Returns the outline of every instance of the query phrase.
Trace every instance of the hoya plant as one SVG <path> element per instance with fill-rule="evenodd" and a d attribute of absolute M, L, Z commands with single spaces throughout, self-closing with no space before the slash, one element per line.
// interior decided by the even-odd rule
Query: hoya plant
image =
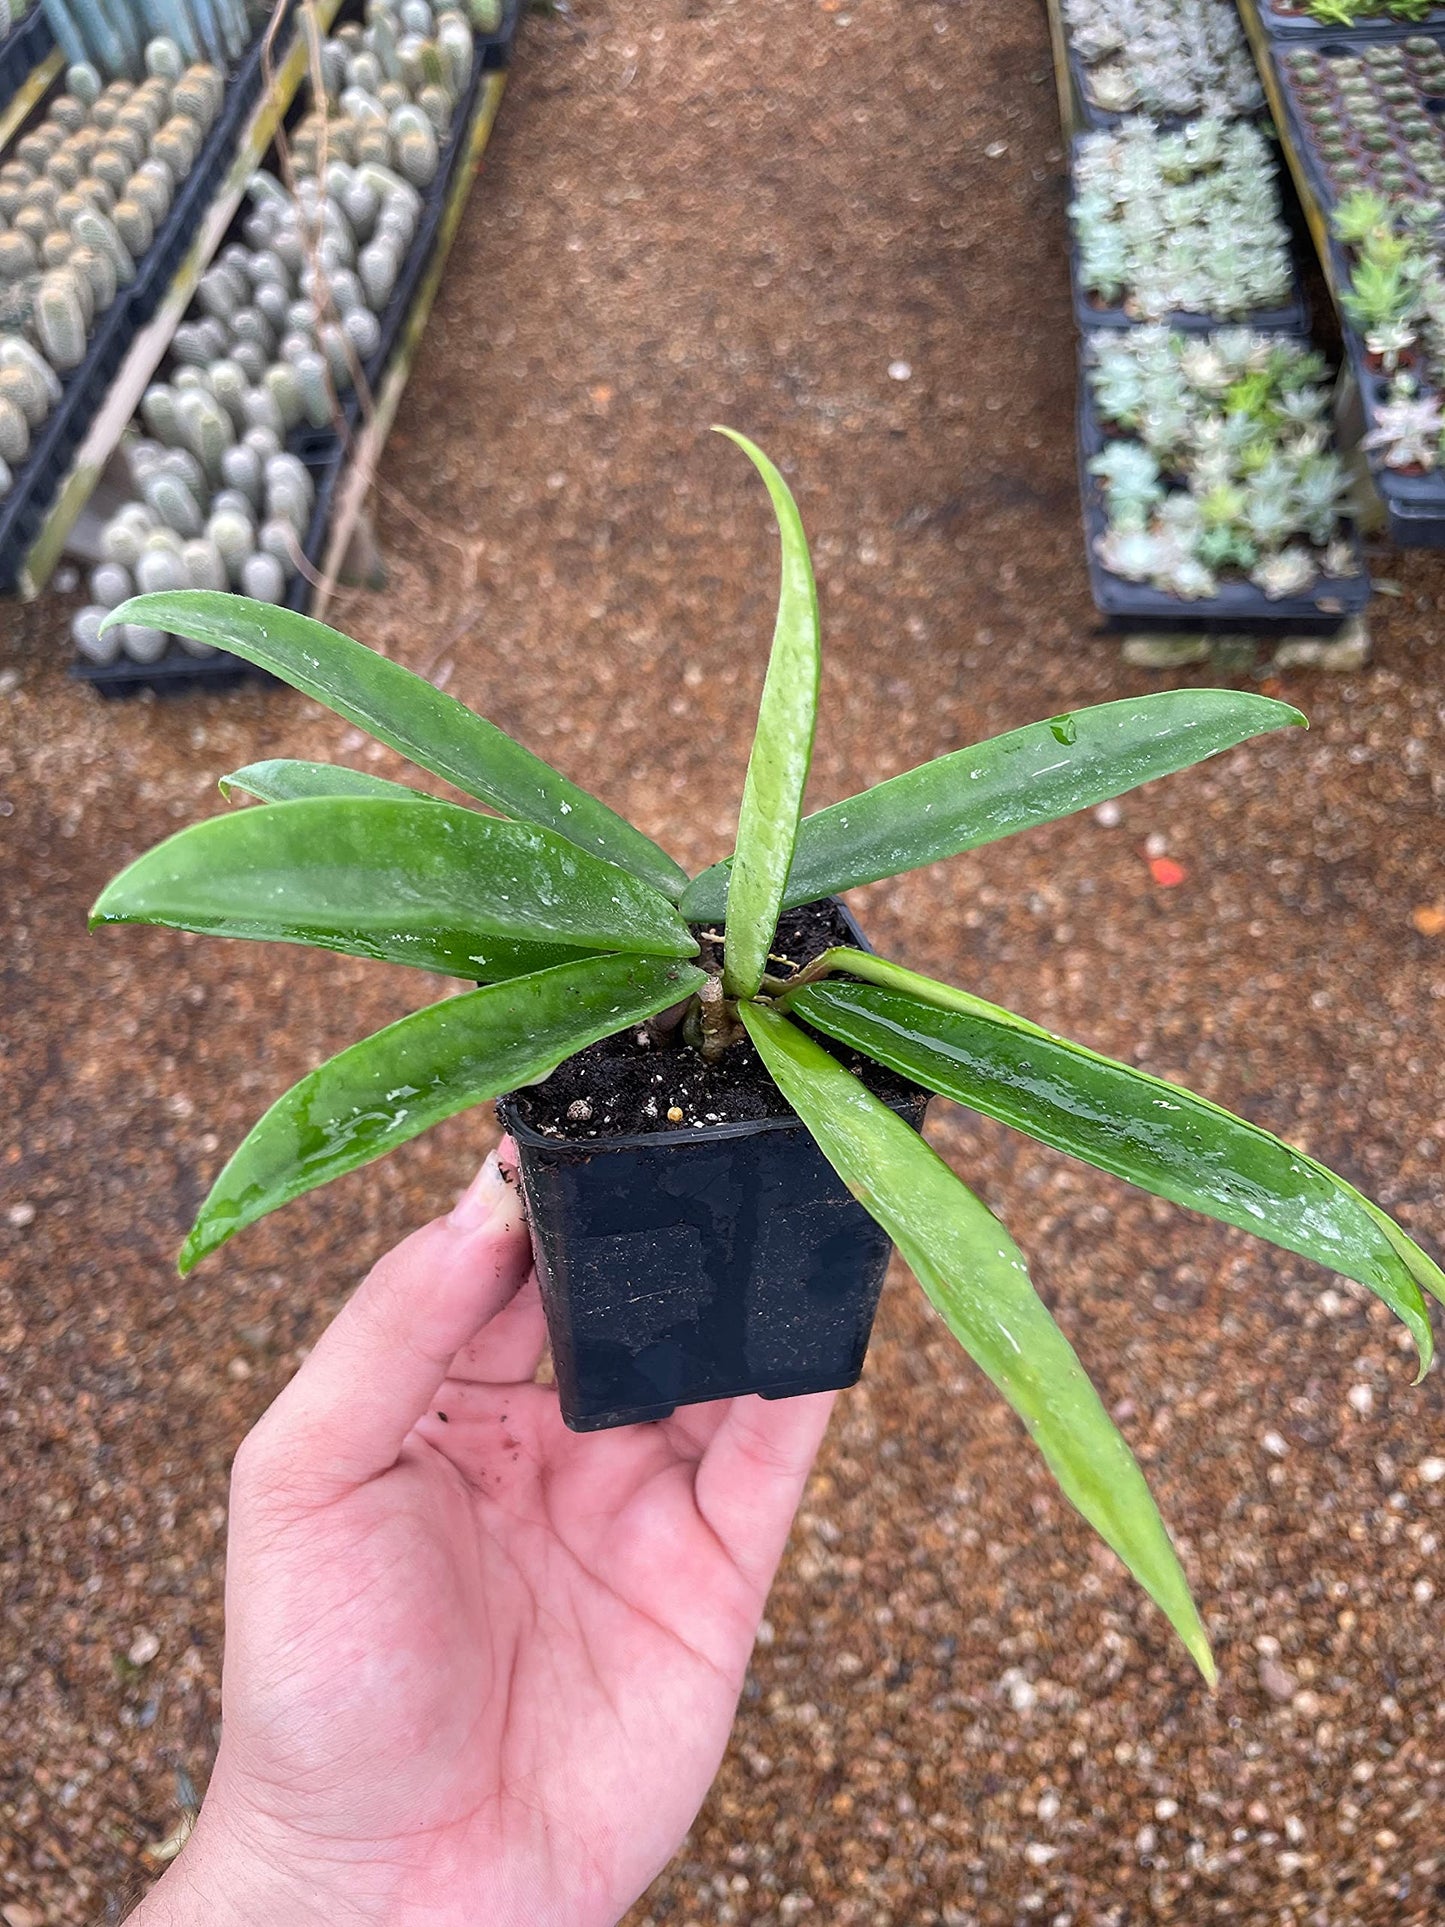
<path fill-rule="evenodd" d="M 1319 1163 L 1217 1105 L 1057 1036 L 971 993 L 854 947 L 831 948 L 790 971 L 773 949 L 783 911 L 940 860 L 1099 802 L 1304 717 L 1287 705 L 1245 692 L 1182 689 L 1081 709 L 966 747 L 804 817 L 819 684 L 819 617 L 800 513 L 780 474 L 756 446 L 732 434 L 763 476 L 781 529 L 782 575 L 776 626 L 731 856 L 691 879 L 655 842 L 460 702 L 364 646 L 299 615 L 215 592 L 150 594 L 111 615 L 232 651 L 295 686 L 492 811 L 491 815 L 352 770 L 311 762 L 261 762 L 222 778 L 222 790 L 263 804 L 187 827 L 130 866 L 99 897 L 93 923 L 149 923 L 219 935 L 288 941 L 414 965 L 475 983 L 366 1038 L 311 1072 L 272 1105 L 217 1177 L 180 1255 L 182 1271 L 276 1207 L 391 1150 L 447 1116 L 541 1078 L 592 1043 L 687 1005 L 679 1049 L 754 1051 L 837 1174 L 898 1247 L 950 1330 L 1017 1411 L 1066 1494 L 1162 1608 L 1206 1677 L 1214 1677 L 1209 1644 L 1177 1558 L 1136 1461 L 1030 1280 L 1011 1235 L 911 1126 L 838 1057 L 864 1058 L 1156 1194 L 1257 1234 L 1368 1286 L 1407 1324 L 1425 1369 L 1433 1348 L 1424 1292 L 1445 1299 L 1442 1271 L 1383 1211 Z"/>

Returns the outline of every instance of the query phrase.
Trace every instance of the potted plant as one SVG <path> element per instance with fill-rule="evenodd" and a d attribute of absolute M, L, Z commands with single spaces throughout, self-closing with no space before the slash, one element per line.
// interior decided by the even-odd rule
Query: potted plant
<path fill-rule="evenodd" d="M 502 815 L 485 815 L 353 771 L 309 763 L 265 762 L 223 780 L 265 805 L 191 826 L 139 859 L 101 894 L 92 919 L 309 943 L 481 981 L 341 1052 L 275 1102 L 218 1176 L 180 1256 L 183 1271 L 254 1219 L 482 1099 L 507 1096 L 518 1136 L 553 1344 L 575 1387 L 586 1323 L 611 1291 L 619 1330 L 655 1292 L 680 1292 L 674 1325 L 641 1319 L 639 1345 L 687 1349 L 680 1330 L 748 1321 L 793 1238 L 813 1250 L 822 1289 L 805 1286 L 791 1309 L 797 1364 L 829 1319 L 858 1322 L 858 1306 L 829 1298 L 829 1272 L 863 1278 L 893 1240 L 953 1333 L 1018 1411 L 1065 1491 L 1164 1610 L 1206 1676 L 1214 1673 L 1206 1635 L 1142 1475 L 1001 1225 L 918 1135 L 918 1091 L 940 1092 L 1157 1193 L 1273 1240 L 1368 1285 L 1406 1322 L 1426 1367 L 1433 1343 L 1423 1291 L 1445 1300 L 1445 1275 L 1385 1213 L 1312 1159 L 1199 1097 L 1056 1037 L 1019 1017 L 832 936 L 834 892 L 916 867 L 1079 809 L 1302 717 L 1288 705 L 1232 690 L 1180 690 L 1084 709 L 960 750 L 804 818 L 820 669 L 817 600 L 801 519 L 783 479 L 758 449 L 734 434 L 765 479 L 782 532 L 781 600 L 732 857 L 691 879 L 654 842 L 484 720 L 397 665 L 309 619 L 218 593 L 187 592 L 144 597 L 111 616 L 224 647 L 279 676 Z M 707 1105 L 668 1104 L 647 1162 L 645 1102 L 613 1105 L 622 1061 L 669 1057 L 662 1095 L 691 1079 Z M 699 1378 L 702 1392 L 797 1389 L 786 1318 L 772 1302 L 751 1386 Z M 559 1145 L 574 1167 L 606 1169 L 583 1204 L 594 1216 L 570 1227 L 544 1166 Z M 662 1252 L 653 1277 L 629 1270 L 639 1224 Z M 718 1160 L 722 1146 L 746 1148 L 731 1173 Z M 869 1257 L 855 1242 L 869 1220 L 878 1227 Z M 689 1396 L 686 1372 L 669 1379 L 670 1397 Z M 760 1073 L 777 1093 L 757 1111 Z M 533 1105 L 561 1075 L 559 1099 Z M 592 1239 L 584 1264 L 567 1244 Z"/>

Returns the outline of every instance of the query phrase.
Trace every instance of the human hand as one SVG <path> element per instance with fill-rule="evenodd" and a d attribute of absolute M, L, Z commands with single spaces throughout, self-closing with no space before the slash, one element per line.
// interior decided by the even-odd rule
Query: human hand
<path fill-rule="evenodd" d="M 237 1453 L 232 1483 L 221 1747 L 193 1838 L 138 1913 L 145 1927 L 383 1923 L 392 1927 L 610 1927 L 664 1866 L 691 1824 L 722 1757 L 765 1598 L 832 1404 L 831 1394 L 772 1403 L 754 1397 L 684 1409 L 663 1422 L 577 1436 L 563 1426 L 555 1390 L 532 1383 L 546 1331 L 521 1204 L 492 1155 L 451 1214 L 413 1234 L 375 1267 Z"/>

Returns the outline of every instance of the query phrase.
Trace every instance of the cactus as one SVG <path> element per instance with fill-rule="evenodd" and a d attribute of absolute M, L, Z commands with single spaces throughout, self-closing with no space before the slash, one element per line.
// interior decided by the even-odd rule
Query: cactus
<path fill-rule="evenodd" d="M 200 536 L 204 525 L 203 518 L 196 497 L 182 481 L 171 473 L 159 473 L 150 480 L 144 490 L 145 503 L 165 525 L 183 538 Z M 184 582 L 178 582 L 170 586 L 185 587 Z"/>
<path fill-rule="evenodd" d="M 114 227 L 132 258 L 138 261 L 148 252 L 154 238 L 154 224 L 148 211 L 141 203 L 128 199 L 117 200 L 111 216 Z"/>
<path fill-rule="evenodd" d="M 100 626 L 109 612 L 108 608 L 94 604 L 82 608 L 73 615 L 70 626 L 71 637 L 78 654 L 87 661 L 100 666 L 109 665 L 117 659 L 121 649 L 121 637 L 118 631 L 113 630 L 104 636 L 100 635 Z"/>
<path fill-rule="evenodd" d="M 188 586 L 192 588 L 224 591 L 229 585 L 226 565 L 215 543 L 207 536 L 185 543 L 183 560 Z"/>
<path fill-rule="evenodd" d="M 264 497 L 264 474 L 262 458 L 255 449 L 243 443 L 237 443 L 226 449 L 222 459 L 222 478 L 227 488 L 240 491 L 247 499 L 253 511 L 260 511 Z"/>
<path fill-rule="evenodd" d="M 118 287 L 129 287 L 136 278 L 135 262 L 117 228 L 109 217 L 92 207 L 77 213 L 72 222 L 72 232 L 78 243 L 108 257 L 115 271 Z"/>
<path fill-rule="evenodd" d="M 191 586 L 184 561 L 169 551 L 152 550 L 142 555 L 135 571 L 136 586 L 140 593 L 154 593 L 181 590 Z"/>
<path fill-rule="evenodd" d="M 281 562 L 272 554 L 253 551 L 245 560 L 241 568 L 240 585 L 242 593 L 257 601 L 279 604 L 284 596 L 286 584 L 286 572 Z"/>
<path fill-rule="evenodd" d="M 25 414 L 13 401 L 0 397 L 0 458 L 13 467 L 24 462 L 30 447 L 30 430 Z"/>
<path fill-rule="evenodd" d="M 176 406 L 177 417 L 184 443 L 199 459 L 209 479 L 216 484 L 220 482 L 223 453 L 234 439 L 233 425 L 224 408 L 213 396 L 199 390 L 188 390 L 178 396 Z"/>
<path fill-rule="evenodd" d="M 11 230 L 0 235 L 0 280 L 17 281 L 38 271 L 39 259 L 35 245 L 25 234 Z"/>
<path fill-rule="evenodd" d="M 128 569 L 115 562 L 103 562 L 92 569 L 89 585 L 92 602 L 108 610 L 117 607 L 134 593 L 132 576 Z"/>
<path fill-rule="evenodd" d="M 224 562 L 229 581 L 233 587 L 240 586 L 242 566 L 253 551 L 254 525 L 250 517 L 231 510 L 223 510 L 212 513 L 205 532 Z"/>
<path fill-rule="evenodd" d="M 144 625 L 126 624 L 121 626 L 121 639 L 125 653 L 134 660 L 143 664 L 153 664 L 159 662 L 168 650 L 169 639 L 165 632 Z"/>
<path fill-rule="evenodd" d="M 37 291 L 35 321 L 42 348 L 53 367 L 62 372 L 69 372 L 84 360 L 86 349 L 86 327 L 84 314 L 75 278 L 68 269 L 57 269 L 43 275 Z"/>

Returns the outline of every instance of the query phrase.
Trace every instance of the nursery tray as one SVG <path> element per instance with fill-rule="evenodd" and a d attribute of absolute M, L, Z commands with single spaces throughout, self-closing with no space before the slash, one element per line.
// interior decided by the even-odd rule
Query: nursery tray
<path fill-rule="evenodd" d="M 1276 308 L 1255 310 L 1244 315 L 1228 318 L 1179 310 L 1158 318 L 1164 324 L 1183 333 L 1209 332 L 1222 327 L 1240 326 L 1267 333 L 1309 334 L 1311 327 L 1309 303 L 1299 275 L 1298 228 L 1282 168 L 1275 175 L 1280 185 L 1283 216 L 1291 234 L 1290 253 L 1295 292 L 1291 301 Z M 1081 253 L 1073 219 L 1068 217 L 1068 260 L 1076 325 L 1086 333 L 1093 328 L 1121 329 L 1142 325 L 1142 318 L 1127 312 L 1123 306 L 1099 306 L 1084 285 L 1081 268 Z M 1072 189 L 1077 141 L 1071 149 L 1070 177 Z"/>
<path fill-rule="evenodd" d="M 61 60 L 50 28 L 38 0 L 28 15 L 0 39 L 0 148 L 4 147 L 60 69 Z"/>
<path fill-rule="evenodd" d="M 505 70 L 476 65 L 470 87 L 459 103 L 453 135 L 427 192 L 424 209 L 383 323 L 383 340 L 366 370 L 372 391 L 372 408 L 363 423 L 360 405 L 347 415 L 348 436 L 330 430 L 298 429 L 287 443 L 310 469 L 317 496 L 302 551 L 308 567 L 291 578 L 285 605 L 304 614 L 319 600 L 321 614 L 395 413 L 463 209 L 494 122 L 505 85 Z M 139 664 L 122 657 L 107 666 L 75 661 L 71 673 L 108 697 L 228 686 L 249 677 L 273 678 L 225 652 L 206 658 L 191 656 L 176 643 L 157 664 Z"/>
<path fill-rule="evenodd" d="M 1368 39 L 1395 39 L 1445 26 L 1445 6 L 1434 7 L 1419 21 L 1401 21 L 1384 14 L 1361 19 L 1348 28 L 1317 20 L 1305 11 L 1293 11 L 1273 5 L 1270 0 L 1243 0 L 1241 11 L 1247 6 L 1255 10 L 1266 34 L 1282 42 L 1334 40 L 1355 42 Z"/>
<path fill-rule="evenodd" d="M 523 0 L 505 0 L 501 23 L 494 33 L 476 35 L 479 63 L 484 72 L 494 72 L 510 65 L 523 7 Z"/>
<path fill-rule="evenodd" d="M 1409 475 L 1387 468 L 1373 456 L 1368 457 L 1371 479 L 1389 517 L 1392 539 L 1401 547 L 1445 547 L 1445 472 L 1438 468 L 1424 475 Z M 1363 343 L 1356 331 L 1347 322 L 1341 329 L 1354 379 L 1358 388 L 1367 428 L 1374 425 L 1387 385 L 1383 377 L 1369 367 Z"/>
<path fill-rule="evenodd" d="M 1335 250 L 1329 231 L 1329 217 L 1342 196 L 1319 155 L 1289 73 L 1282 62 L 1276 64 L 1275 109 L 1276 124 L 1308 214 L 1312 202 L 1320 217 L 1310 225 L 1318 248 Z M 1390 35 L 1329 36 L 1308 49 L 1318 57 L 1357 55 L 1369 47 L 1390 43 Z M 1445 100 L 1436 95 L 1421 94 L 1421 101 L 1440 129 L 1442 157 L 1445 157 Z M 1325 261 L 1327 273 L 1338 269 L 1339 261 Z M 1445 35 L 1437 33 L 1427 36 L 1445 46 Z M 1433 193 L 1417 179 L 1417 193 Z M 1410 37 L 1417 37 L 1421 31 L 1415 28 Z M 1400 153 L 1399 157 L 1408 163 L 1408 156 Z"/>
<path fill-rule="evenodd" d="M 1094 545 L 1108 530 L 1102 487 L 1087 465 L 1109 440 L 1092 403 L 1085 358 L 1080 356 L 1077 421 L 1078 461 L 1087 564 L 1094 603 L 1114 628 L 1174 626 L 1191 630 L 1249 631 L 1265 628 L 1275 633 L 1329 634 L 1364 609 L 1370 598 L 1371 587 L 1357 534 L 1347 523 L 1342 531 L 1350 541 L 1359 569 L 1356 575 L 1341 579 L 1323 579 L 1319 588 L 1307 594 L 1271 599 L 1246 579 L 1222 582 L 1216 596 L 1188 601 L 1144 583 L 1131 582 L 1102 567 Z"/>
<path fill-rule="evenodd" d="M 379 364 L 369 410 L 356 405 L 347 416 L 348 437 L 323 432 L 294 445 L 309 465 L 325 464 L 318 472 L 317 501 L 303 549 L 319 585 L 299 576 L 292 583 L 287 605 L 324 616 L 352 533 L 370 487 L 410 372 L 460 220 L 494 124 L 507 79 L 503 69 L 482 72 L 444 174 L 441 168 L 428 190 L 427 203 L 387 317 L 396 309 L 395 326 L 383 325 L 383 341 L 372 365 Z M 397 298 L 405 287 L 405 303 Z"/>
<path fill-rule="evenodd" d="M 130 289 L 123 292 L 100 323 L 80 367 L 65 379 L 62 399 L 40 431 L 10 493 L 0 502 L 0 591 L 34 597 L 45 587 L 73 526 L 163 354 L 200 275 L 214 253 L 247 181 L 306 68 L 306 46 L 295 36 L 289 13 L 278 34 L 292 43 L 280 56 L 270 89 L 258 100 L 263 81 L 262 42 L 256 42 L 228 84 L 223 108 L 189 179 L 179 192 Z M 322 25 L 330 24 L 340 0 L 317 0 Z"/>
<path fill-rule="evenodd" d="M 1075 107 L 1074 119 L 1078 125 L 1065 131 L 1111 131 L 1126 121 L 1148 112 L 1138 107 L 1121 111 L 1104 109 L 1091 99 L 1088 84 L 1090 69 L 1077 52 L 1068 31 L 1066 22 L 1060 22 L 1069 82 Z M 1199 115 L 1195 114 L 1159 115 L 1148 114 L 1151 122 L 1163 131 L 1175 131 Z M 1232 114 L 1226 118 L 1259 120 L 1264 118 L 1267 110 L 1263 100 L 1253 112 Z"/>

